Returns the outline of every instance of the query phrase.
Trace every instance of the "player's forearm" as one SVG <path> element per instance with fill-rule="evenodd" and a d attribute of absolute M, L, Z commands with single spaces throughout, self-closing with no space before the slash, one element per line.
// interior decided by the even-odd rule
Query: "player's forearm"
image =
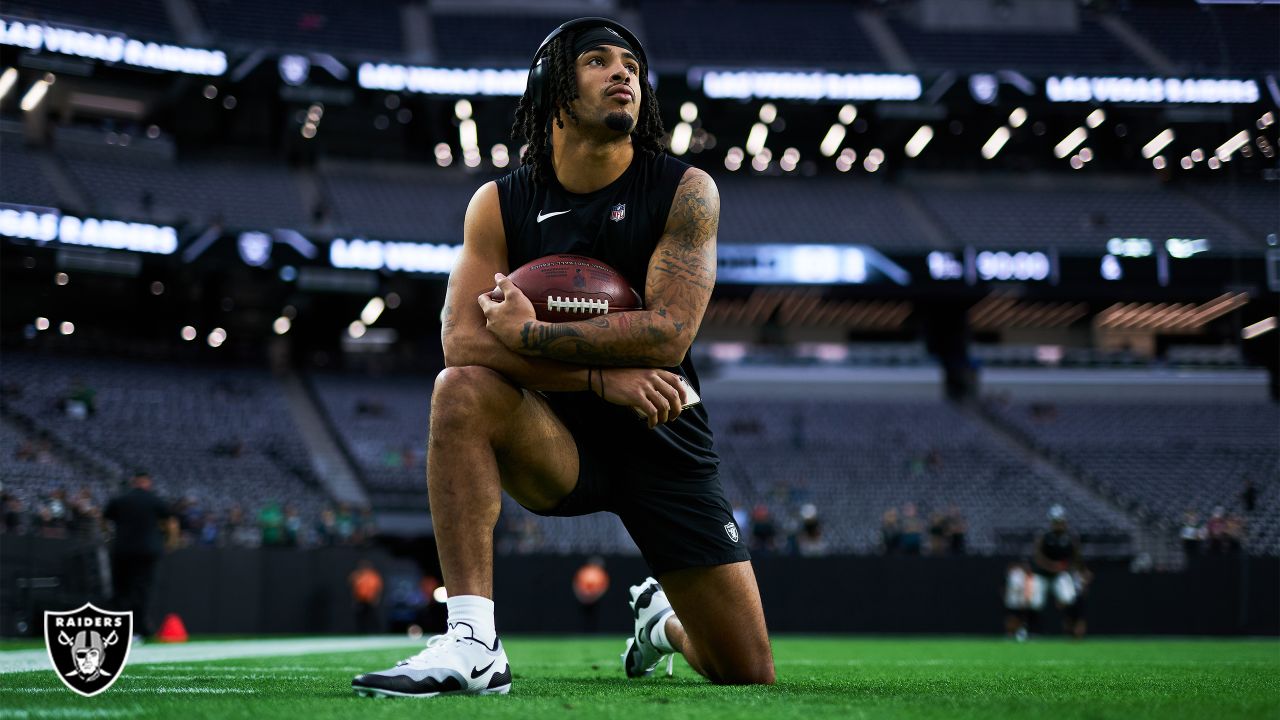
<path fill-rule="evenodd" d="M 534 320 L 525 322 L 511 348 L 522 357 L 542 358 L 586 365 L 669 368 L 680 364 L 688 350 L 693 334 L 691 328 L 670 319 L 664 311 L 646 311 L 616 313 L 580 321 L 555 323 Z"/>
<path fill-rule="evenodd" d="M 473 365 L 486 367 L 503 375 L 516 384 L 531 390 L 554 392 L 581 391 L 587 389 L 587 379 L 588 367 L 552 360 L 523 356 L 509 350 L 488 332 L 483 330 L 470 338 L 450 337 L 444 340 L 445 367 Z"/>

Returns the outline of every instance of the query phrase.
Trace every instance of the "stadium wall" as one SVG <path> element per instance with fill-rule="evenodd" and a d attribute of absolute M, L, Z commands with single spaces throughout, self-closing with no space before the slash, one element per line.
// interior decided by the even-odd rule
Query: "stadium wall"
<path fill-rule="evenodd" d="M 987 557 L 929 558 L 891 557 L 760 558 L 754 561 L 771 630 L 792 633 L 894 633 L 993 634 L 1001 631 L 1004 612 L 1001 603 L 1006 559 Z M 169 612 L 178 612 L 192 633 L 351 633 L 356 627 L 346 578 L 360 558 L 371 558 L 387 580 L 387 600 L 397 579 L 418 577 L 414 563 L 376 551 L 343 547 L 304 551 L 283 549 L 185 549 L 167 556 L 160 566 L 152 612 L 156 619 Z M 1092 634 L 1280 635 L 1280 564 L 1272 557 L 1203 557 L 1180 573 L 1132 573 L 1125 562 L 1093 563 L 1095 578 L 1086 613 Z M 103 593 L 84 575 L 94 573 L 94 552 L 74 542 L 6 537 L 0 545 L 0 614 L 4 619 L 3 634 L 15 634 L 19 618 L 35 629 L 43 610 L 73 608 L 88 599 L 101 602 Z M 500 628 L 511 633 L 582 632 L 588 621 L 572 594 L 571 580 L 583 558 L 568 556 L 517 556 L 496 558 L 496 587 Z M 626 586 L 649 573 L 639 557 L 607 558 L 612 583 L 590 623 L 605 630 L 627 627 L 630 621 L 625 601 Z M 1046 631 L 1056 634 L 1058 625 L 1051 611 L 1042 623 Z M 427 616 L 442 623 L 439 611 Z"/>

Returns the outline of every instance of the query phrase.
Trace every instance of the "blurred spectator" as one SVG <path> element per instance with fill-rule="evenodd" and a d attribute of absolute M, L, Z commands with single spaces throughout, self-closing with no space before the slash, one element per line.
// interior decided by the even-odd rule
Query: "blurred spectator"
<path fill-rule="evenodd" d="M 767 505 L 762 503 L 756 505 L 752 510 L 751 525 L 752 550 L 761 553 L 771 553 L 777 551 L 777 540 L 778 530 L 775 524 L 771 513 Z"/>
<path fill-rule="evenodd" d="M 322 510 L 320 517 L 317 520 L 315 526 L 315 532 L 318 543 L 322 546 L 331 546 L 337 543 L 338 539 L 336 514 L 332 507 L 327 507 Z"/>
<path fill-rule="evenodd" d="M 352 543 L 357 531 L 356 517 L 354 515 L 350 506 L 346 502 L 339 505 L 335 520 L 335 525 L 337 542 L 341 544 L 348 544 Z"/>
<path fill-rule="evenodd" d="M 923 520 L 919 517 L 917 508 L 914 503 L 909 502 L 904 504 L 902 511 L 900 549 L 902 554 L 909 555 L 921 555 L 923 539 L 925 529 Z"/>
<path fill-rule="evenodd" d="M 164 548 L 161 523 L 174 517 L 171 508 L 152 491 L 152 480 L 147 472 L 137 472 L 130 481 L 128 490 L 110 500 L 103 515 L 115 525 L 115 538 L 112 548 L 112 576 L 114 589 L 112 603 L 115 609 L 133 611 L 135 633 L 145 636 L 152 634 L 148 614 L 148 602 L 155 568 Z"/>
<path fill-rule="evenodd" d="M 1185 556 L 1189 557 L 1198 556 L 1202 550 L 1202 543 L 1205 537 L 1205 528 L 1201 525 L 1198 514 L 1189 509 L 1184 515 L 1183 522 L 1179 532 L 1179 536 Z"/>
<path fill-rule="evenodd" d="M 1245 513 L 1252 514 L 1256 508 L 1258 492 L 1252 478 L 1246 478 L 1244 488 L 1241 495 L 1242 505 Z"/>
<path fill-rule="evenodd" d="M 357 632 L 364 634 L 370 634 L 377 631 L 377 609 L 380 602 L 383 586 L 382 577 L 368 559 L 362 559 L 355 570 L 348 576 L 353 599 Z"/>
<path fill-rule="evenodd" d="M 304 523 L 298 512 L 297 508 L 291 503 L 284 505 L 283 518 L 283 544 L 292 547 L 298 547 L 302 542 L 302 534 Z"/>
<path fill-rule="evenodd" d="M 947 551 L 947 538 L 949 526 L 948 517 L 941 511 L 934 511 L 930 514 L 928 527 L 929 541 L 928 551 L 930 555 L 939 556 L 944 555 Z"/>
<path fill-rule="evenodd" d="M 240 504 L 236 503 L 228 510 L 224 535 L 228 545 L 240 547 L 257 547 L 261 545 L 262 539 L 260 529 L 246 518 L 244 511 Z"/>
<path fill-rule="evenodd" d="M 70 386 L 58 403 L 59 407 L 65 414 L 74 419 L 85 419 L 96 414 L 96 390 L 88 385 L 80 378 L 75 378 Z"/>
<path fill-rule="evenodd" d="M 89 488 L 83 485 L 69 501 L 71 533 L 79 537 L 88 537 L 95 536 L 100 525 L 102 513 Z"/>
<path fill-rule="evenodd" d="M 828 550 L 828 545 L 822 534 L 822 529 L 816 506 L 812 504 L 806 504 L 802 506 L 800 514 L 802 523 L 801 528 L 796 540 L 796 551 L 803 556 L 817 556 L 826 554 Z"/>
<path fill-rule="evenodd" d="M 963 555 L 966 551 L 967 523 L 958 506 L 952 504 L 947 511 L 948 525 L 948 542 L 950 553 L 954 555 Z"/>
<path fill-rule="evenodd" d="M 1237 513 L 1231 513 L 1227 515 L 1225 523 L 1225 532 L 1226 552 L 1233 554 L 1239 553 L 1243 548 L 1246 535 L 1245 519 Z"/>
<path fill-rule="evenodd" d="M 1209 554 L 1222 554 L 1228 551 L 1230 543 L 1227 526 L 1227 521 L 1225 510 L 1222 506 L 1216 506 L 1205 526 L 1205 533 L 1208 543 Z"/>
<path fill-rule="evenodd" d="M 63 538 L 67 536 L 70 523 L 70 511 L 66 501 L 65 490 L 58 488 L 51 492 L 42 502 L 39 512 L 39 526 L 40 536 L 51 538 Z"/>
<path fill-rule="evenodd" d="M 261 533 L 261 541 L 264 546 L 278 546 L 284 544 L 284 516 L 278 503 L 273 501 L 263 506 L 260 510 L 258 516 L 258 522 Z"/>
<path fill-rule="evenodd" d="M 609 578 L 603 557 L 592 555 L 576 572 L 573 579 L 573 590 L 581 610 L 583 622 L 583 633 L 593 633 L 597 631 L 597 619 L 599 602 L 609 588 Z"/>
<path fill-rule="evenodd" d="M 897 508 L 887 508 L 883 514 L 881 528 L 881 545 L 882 553 L 886 555 L 898 554 L 901 547 L 901 526 L 899 520 Z"/>
<path fill-rule="evenodd" d="M 25 507 L 21 498 L 7 491 L 0 491 L 0 532 L 7 534 L 22 534 L 26 532 L 25 513 Z"/>

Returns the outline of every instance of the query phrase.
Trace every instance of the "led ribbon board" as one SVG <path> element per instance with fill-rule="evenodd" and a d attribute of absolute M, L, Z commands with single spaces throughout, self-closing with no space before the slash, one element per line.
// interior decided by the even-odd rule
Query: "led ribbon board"
<path fill-rule="evenodd" d="M 174 227 L 106 219 L 84 218 L 64 214 L 53 208 L 0 203 L 0 236 L 43 243 L 56 243 L 67 245 L 168 255 L 176 251 L 178 243 L 177 231 Z"/>
<path fill-rule="evenodd" d="M 23 48 L 32 52 L 53 52 L 108 63 L 116 63 L 135 67 L 197 75 L 220 76 L 227 71 L 227 59 L 224 51 L 148 42 L 134 39 L 123 33 L 82 27 L 56 22 L 30 20 L 0 15 L 0 44 Z"/>

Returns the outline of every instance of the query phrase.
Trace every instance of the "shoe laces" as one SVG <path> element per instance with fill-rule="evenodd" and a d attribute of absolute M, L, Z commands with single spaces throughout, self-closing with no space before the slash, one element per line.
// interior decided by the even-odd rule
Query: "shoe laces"
<path fill-rule="evenodd" d="M 397 663 L 397 667 L 408 665 L 422 666 L 439 658 L 445 651 L 464 639 L 460 631 L 456 628 L 452 628 L 444 634 L 432 636 L 428 639 L 424 648 L 416 654 Z"/>

